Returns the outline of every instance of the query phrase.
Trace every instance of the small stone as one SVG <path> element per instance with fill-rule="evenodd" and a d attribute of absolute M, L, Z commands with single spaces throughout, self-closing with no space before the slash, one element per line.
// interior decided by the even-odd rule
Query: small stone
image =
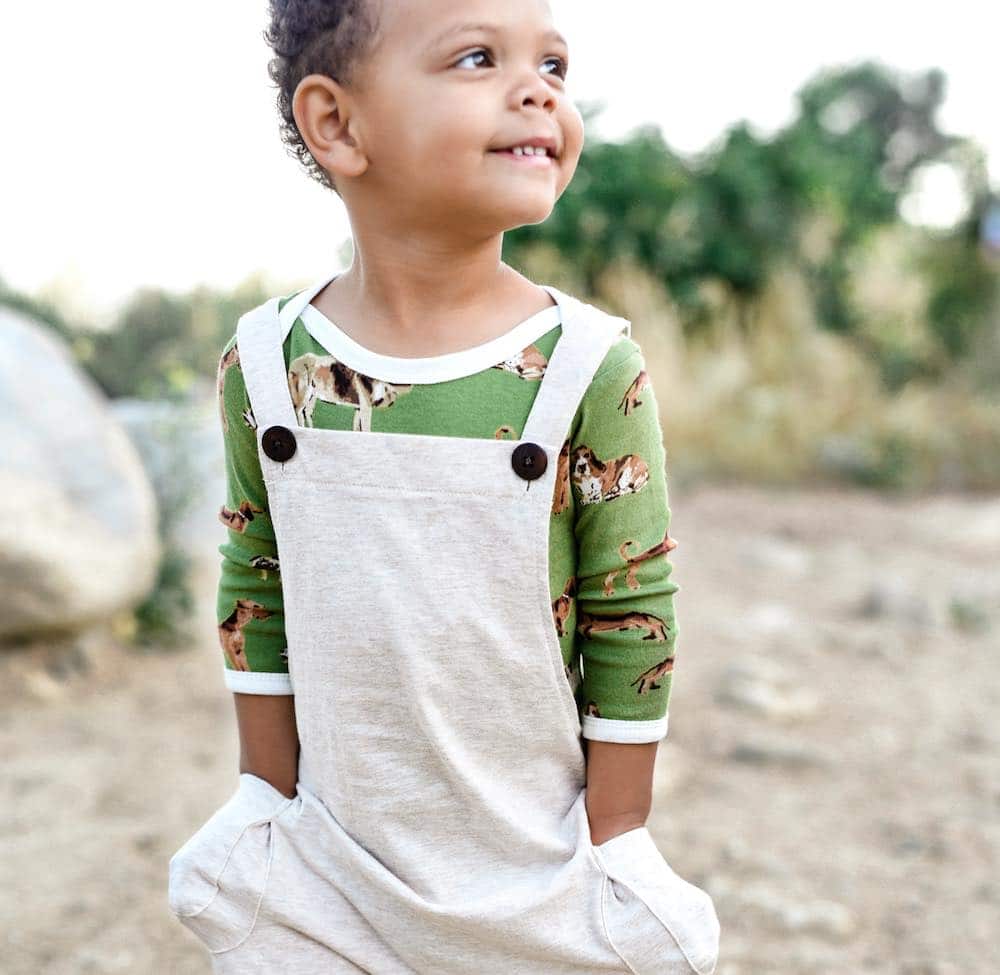
<path fill-rule="evenodd" d="M 854 914 L 846 907 L 838 902 L 824 899 L 791 902 L 767 887 L 758 884 L 743 891 L 742 899 L 748 904 L 763 910 L 786 931 L 817 935 L 839 943 L 847 941 L 856 931 L 857 923 Z"/>
<path fill-rule="evenodd" d="M 867 618 L 889 618 L 910 626 L 940 626 L 947 622 L 943 606 L 932 600 L 926 591 L 916 592 L 903 581 L 891 576 L 876 578 L 857 606 L 856 615 Z"/>
<path fill-rule="evenodd" d="M 802 576 L 808 572 L 812 563 L 811 553 L 805 548 L 797 544 L 774 537 L 762 537 L 746 548 L 745 556 L 749 561 L 763 568 L 777 570 L 788 576 Z"/>
<path fill-rule="evenodd" d="M 45 703 L 51 703 L 61 700 L 64 696 L 65 691 L 63 686 L 46 671 L 30 670 L 24 674 L 23 678 L 26 690 L 35 700 Z"/>
<path fill-rule="evenodd" d="M 719 702 L 755 711 L 763 716 L 777 720 L 797 719 L 813 715 L 818 708 L 819 701 L 817 695 L 807 688 L 795 685 L 789 675 L 773 661 L 762 658 L 748 658 L 730 665 L 724 676 L 715 697 Z"/>
<path fill-rule="evenodd" d="M 830 765 L 830 759 L 818 750 L 809 746 L 778 741 L 757 740 L 752 742 L 745 741 L 738 744 L 729 752 L 729 758 L 735 761 L 760 765 L 775 765 L 788 768 L 826 767 Z"/>

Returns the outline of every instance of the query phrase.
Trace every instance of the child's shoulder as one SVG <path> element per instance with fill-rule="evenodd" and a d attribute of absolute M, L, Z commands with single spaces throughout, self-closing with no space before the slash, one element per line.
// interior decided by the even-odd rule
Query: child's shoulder
<path fill-rule="evenodd" d="M 622 335 L 617 338 L 608 351 L 593 378 L 593 382 L 598 383 L 615 374 L 627 365 L 631 366 L 642 363 L 643 355 L 641 347 L 630 335 Z"/>
<path fill-rule="evenodd" d="M 285 329 L 283 340 L 284 349 L 286 360 L 294 347 L 308 340 L 308 335 L 299 326 L 301 321 L 297 319 L 292 328 Z M 271 296 L 247 312 L 248 316 L 264 310 L 269 303 L 275 303 L 278 314 L 301 291 L 296 291 L 287 294 Z M 239 355 L 238 341 L 239 335 L 239 329 L 238 324 L 225 340 L 221 349 L 220 358 L 224 360 L 227 356 L 234 357 Z"/>
<path fill-rule="evenodd" d="M 555 291 L 555 297 L 568 306 L 569 310 L 582 313 L 588 322 L 612 329 L 616 334 L 601 364 L 592 378 L 592 384 L 600 383 L 627 365 L 642 364 L 642 349 L 632 337 L 631 321 L 579 296 L 549 287 L 550 292 Z"/>

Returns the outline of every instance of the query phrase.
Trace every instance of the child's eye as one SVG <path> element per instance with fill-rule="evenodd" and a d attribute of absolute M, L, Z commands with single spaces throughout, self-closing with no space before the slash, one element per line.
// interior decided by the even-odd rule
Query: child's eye
<path fill-rule="evenodd" d="M 552 73 L 565 80 L 568 69 L 568 64 L 562 57 L 554 56 L 546 59 L 546 63 L 550 61 L 558 62 L 559 68 Z M 456 67 L 464 61 L 477 55 L 484 54 L 492 61 L 492 56 L 487 49 L 478 49 L 467 54 L 454 65 Z"/>
<path fill-rule="evenodd" d="M 458 61 L 454 66 L 458 65 L 469 58 L 474 57 L 479 54 L 489 54 L 485 49 L 478 49 L 478 50 L 471 52 Z"/>
<path fill-rule="evenodd" d="M 565 79 L 568 71 L 568 64 L 565 59 L 557 56 L 550 57 L 545 60 L 558 62 L 560 68 L 555 72 L 560 78 Z"/>

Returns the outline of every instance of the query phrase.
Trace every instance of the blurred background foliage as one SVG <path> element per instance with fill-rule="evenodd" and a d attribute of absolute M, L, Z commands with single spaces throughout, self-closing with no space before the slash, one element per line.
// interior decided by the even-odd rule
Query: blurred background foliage
<path fill-rule="evenodd" d="M 693 159 L 673 153 L 657 127 L 642 127 L 621 143 L 588 141 L 575 176 L 548 221 L 507 233 L 503 258 L 534 280 L 558 286 L 632 319 L 660 404 L 671 473 L 675 479 L 736 478 L 768 482 L 849 481 L 887 489 L 996 489 L 1000 478 L 1000 202 L 989 186 L 985 156 L 972 141 L 940 133 L 934 120 L 947 86 L 938 69 L 905 78 L 876 63 L 822 70 L 798 92 L 795 120 L 766 141 L 741 122 Z M 201 286 L 183 295 L 140 287 L 111 323 L 66 322 L 55 307 L 0 285 L 0 302 L 28 310 L 66 338 L 79 361 L 109 396 L 184 400 L 214 387 L 217 361 L 241 314 L 276 293 L 261 272 L 228 293 Z M 955 224 L 944 230 L 904 220 L 904 203 L 922 169 L 947 165 L 961 183 L 968 207 Z M 599 108 L 581 106 L 588 128 Z"/>

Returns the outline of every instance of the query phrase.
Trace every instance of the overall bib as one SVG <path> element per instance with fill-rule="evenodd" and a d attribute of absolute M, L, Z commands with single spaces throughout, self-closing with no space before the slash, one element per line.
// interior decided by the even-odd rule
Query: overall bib
<path fill-rule="evenodd" d="M 585 805 L 586 766 L 578 707 L 564 669 L 549 593 L 548 529 L 556 484 L 568 478 L 568 438 L 579 403 L 609 349 L 630 324 L 546 285 L 560 306 L 563 326 L 519 440 L 332 430 L 299 425 L 281 347 L 288 329 L 325 281 L 295 296 L 279 318 L 275 298 L 239 319 L 237 340 L 279 554 L 290 674 L 301 750 L 296 797 L 288 799 L 264 780 L 245 772 L 234 795 L 170 860 L 169 900 L 173 912 L 209 948 L 215 973 L 369 973 L 383 975 L 710 975 L 716 967 L 720 926 L 709 894 L 674 873 L 643 826 L 593 846 Z"/>

